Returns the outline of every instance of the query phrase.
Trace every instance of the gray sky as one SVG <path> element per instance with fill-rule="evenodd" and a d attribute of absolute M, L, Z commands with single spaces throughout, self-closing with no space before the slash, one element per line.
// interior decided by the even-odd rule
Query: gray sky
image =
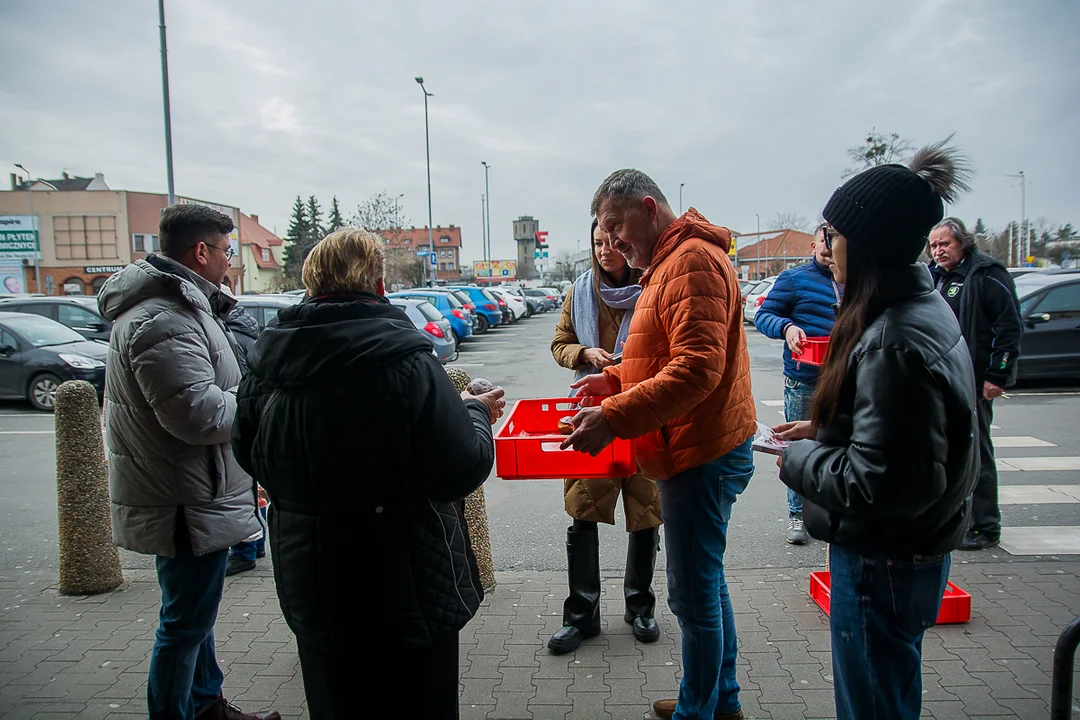
<path fill-rule="evenodd" d="M 483 160 L 490 162 L 494 256 L 513 257 L 512 220 L 522 214 L 537 216 L 555 251 L 587 243 L 590 195 L 610 170 L 633 165 L 653 175 L 677 210 L 679 183 L 685 183 L 684 200 L 718 224 L 751 233 L 759 213 L 763 229 L 776 212 L 794 212 L 815 219 L 849 163 L 845 152 L 875 126 L 925 145 L 952 133 L 977 170 L 972 190 L 951 211 L 972 222 L 980 215 L 994 228 L 1020 216 L 1020 188 L 1007 173 L 1027 172 L 1029 217 L 1079 224 L 1080 108 L 1080 4 L 1069 0 L 869 3 L 862 0 L 800 2 L 484 1 L 287 2 L 283 0 L 166 0 L 177 193 L 239 206 L 284 236 L 294 196 L 316 194 L 326 207 L 335 193 L 346 212 L 377 191 L 401 194 L 407 218 L 416 226 L 427 224 L 422 93 L 412 78 L 423 74 L 430 92 L 434 223 L 462 226 L 465 259 L 479 257 Z M 0 4 L 6 61 L 0 80 L 0 161 L 26 164 L 37 177 L 103 172 L 112 188 L 165 192 L 165 179 L 156 4 L 148 0 Z"/>

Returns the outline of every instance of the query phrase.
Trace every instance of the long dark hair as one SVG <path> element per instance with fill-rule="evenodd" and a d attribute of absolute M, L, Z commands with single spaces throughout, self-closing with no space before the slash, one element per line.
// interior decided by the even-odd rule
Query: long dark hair
<path fill-rule="evenodd" d="M 868 327 L 884 309 L 876 306 L 875 301 L 886 276 L 887 268 L 861 243 L 853 244 L 847 241 L 846 280 L 843 299 L 835 325 L 830 335 L 829 346 L 814 396 L 811 414 L 812 423 L 818 427 L 829 424 L 835 416 L 852 351 Z"/>
<path fill-rule="evenodd" d="M 598 219 L 593 218 L 589 234 L 589 242 L 591 265 L 593 272 L 593 286 L 598 292 L 601 281 L 609 287 L 622 287 L 639 283 L 643 274 L 642 270 L 631 268 L 627 263 L 627 277 L 625 282 L 620 282 L 601 267 L 596 256 L 594 236 L 598 225 Z"/>

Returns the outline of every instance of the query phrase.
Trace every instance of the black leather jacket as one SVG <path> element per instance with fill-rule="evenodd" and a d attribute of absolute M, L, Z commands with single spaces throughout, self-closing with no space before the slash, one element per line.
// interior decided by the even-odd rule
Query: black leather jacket
<path fill-rule="evenodd" d="M 834 423 L 821 429 L 816 441 L 798 441 L 785 451 L 780 475 L 783 482 L 805 498 L 804 519 L 810 535 L 867 554 L 881 553 L 894 558 L 948 553 L 958 547 L 967 529 L 971 495 L 979 469 L 975 385 L 971 359 L 955 316 L 935 289 L 927 268 L 919 263 L 894 273 L 880 295 L 883 312 L 871 323 L 850 356 Z"/>

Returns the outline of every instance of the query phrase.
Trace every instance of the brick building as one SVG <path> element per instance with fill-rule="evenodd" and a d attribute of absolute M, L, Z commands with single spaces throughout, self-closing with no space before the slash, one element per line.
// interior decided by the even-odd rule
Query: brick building
<path fill-rule="evenodd" d="M 433 229 L 432 238 L 436 260 L 436 276 L 438 280 L 457 281 L 461 280 L 461 262 L 460 257 L 462 245 L 461 228 L 451 225 L 447 227 L 438 226 Z M 398 251 L 411 255 L 416 255 L 430 245 L 427 226 L 384 230 L 379 232 L 387 241 L 387 247 L 392 251 Z M 392 255 L 388 260 L 387 274 L 392 275 L 394 259 Z M 422 259 L 430 264 L 430 259 L 423 255 Z"/>
<path fill-rule="evenodd" d="M 734 233 L 737 246 L 736 264 L 742 278 L 747 279 L 760 279 L 777 275 L 785 269 L 809 261 L 813 255 L 811 247 L 814 235 L 791 229 L 785 229 L 742 234 Z"/>

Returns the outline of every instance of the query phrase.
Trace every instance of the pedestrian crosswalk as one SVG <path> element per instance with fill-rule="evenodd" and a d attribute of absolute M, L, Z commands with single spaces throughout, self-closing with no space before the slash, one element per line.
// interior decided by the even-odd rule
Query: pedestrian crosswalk
<path fill-rule="evenodd" d="M 991 426 L 999 478 L 999 498 L 1003 519 L 1000 546 L 1008 554 L 1016 556 L 1036 556 L 1080 555 L 1080 456 L 1069 454 L 1068 450 L 1077 451 L 1070 432 L 1050 439 L 1011 433 L 1008 420 L 998 420 L 1007 427 Z M 783 400 L 764 400 L 759 403 L 765 408 L 782 408 L 777 411 L 783 417 Z M 1036 429 L 1026 423 L 1020 431 Z"/>

